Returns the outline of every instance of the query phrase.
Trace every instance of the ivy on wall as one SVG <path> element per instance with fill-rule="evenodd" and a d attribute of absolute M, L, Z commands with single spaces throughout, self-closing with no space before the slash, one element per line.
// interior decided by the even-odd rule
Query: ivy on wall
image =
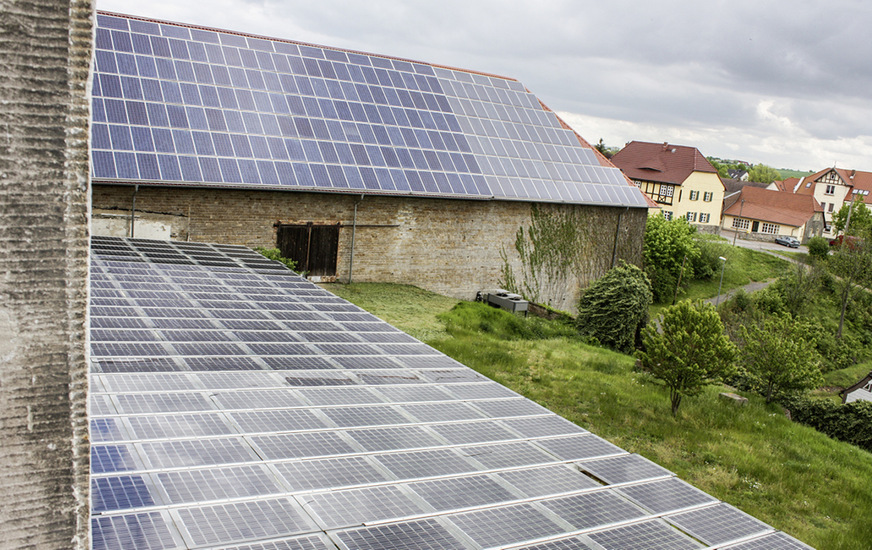
<path fill-rule="evenodd" d="M 507 290 L 521 295 L 531 301 L 560 309 L 572 309 L 578 288 L 586 285 L 606 272 L 611 265 L 616 226 L 623 209 L 595 207 L 550 206 L 533 204 L 531 208 L 531 222 L 528 228 L 521 227 L 517 230 L 513 251 L 504 247 L 501 251 L 502 264 L 500 285 Z M 644 226 L 628 216 L 621 221 L 620 248 L 624 253 L 618 255 L 636 264 L 639 260 L 637 246 L 623 242 L 637 234 L 640 242 Z"/>

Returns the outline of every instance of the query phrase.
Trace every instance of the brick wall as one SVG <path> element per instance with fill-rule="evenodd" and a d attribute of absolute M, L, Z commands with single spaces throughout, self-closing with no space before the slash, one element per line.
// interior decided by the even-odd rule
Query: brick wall
<path fill-rule="evenodd" d="M 274 247 L 276 243 L 276 223 L 341 223 L 337 276 L 340 281 L 347 281 L 351 264 L 351 242 L 355 203 L 357 208 L 352 279 L 356 282 L 391 282 L 415 285 L 438 293 L 471 300 L 479 289 L 496 287 L 501 278 L 501 250 L 506 250 L 515 271 L 520 267 L 514 244 L 518 228 L 530 226 L 531 204 L 522 202 L 386 197 L 313 193 L 148 187 L 140 185 L 136 201 L 137 217 L 176 215 L 173 239 Z M 558 295 L 552 296 L 551 306 L 561 309 L 573 310 L 577 288 L 602 275 L 611 264 L 618 218 L 622 220 L 616 256 L 634 263 L 641 262 L 642 238 L 647 211 L 643 209 L 542 205 L 546 209 L 574 209 L 597 220 L 583 274 Z M 93 207 L 105 211 L 129 212 L 133 187 L 98 185 L 93 188 Z"/>
<path fill-rule="evenodd" d="M 3 247 L 0 262 L 0 436 L 0 548 L 86 548 L 88 544 L 88 474 L 86 333 L 88 208 L 88 104 L 86 92 L 90 62 L 92 6 L 88 0 L 12 0 L 3 3 L 0 31 L 0 121 L 5 136 L 0 141 L 0 238 Z"/>

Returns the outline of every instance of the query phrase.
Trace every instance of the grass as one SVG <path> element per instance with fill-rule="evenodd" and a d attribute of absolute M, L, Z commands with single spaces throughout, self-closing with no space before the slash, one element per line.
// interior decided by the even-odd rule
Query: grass
<path fill-rule="evenodd" d="M 825 386 L 832 388 L 837 392 L 855 384 L 872 371 L 872 360 L 841 369 L 824 374 Z"/>
<path fill-rule="evenodd" d="M 868 520 L 872 515 L 872 493 L 868 485 L 872 475 L 872 455 L 853 446 L 833 440 L 809 428 L 790 422 L 779 407 L 765 404 L 761 398 L 749 394 L 749 405 L 740 408 L 718 398 L 719 388 L 710 388 L 698 397 L 685 399 L 676 418 L 671 416 L 667 391 L 647 376 L 633 371 L 633 358 L 583 344 L 572 337 L 572 332 L 565 324 L 519 318 L 483 305 L 441 298 L 411 287 L 387 285 L 352 285 L 350 292 L 333 284 L 328 287 L 404 330 L 432 335 L 426 342 L 465 364 L 626 449 L 652 459 L 703 490 L 816 547 L 842 550 L 867 549 L 872 531 Z M 437 323 L 439 328 L 425 329 L 428 322 Z"/>
<path fill-rule="evenodd" d="M 767 253 L 731 245 L 727 242 L 722 240 L 706 239 L 712 240 L 717 247 L 718 255 L 727 259 L 723 267 L 723 283 L 721 289 L 721 293 L 747 285 L 753 282 L 767 281 L 783 274 L 789 268 L 789 262 Z M 688 285 L 677 297 L 681 300 L 709 299 L 717 296 L 720 282 L 720 271 L 710 280 L 692 280 Z M 669 305 L 671 301 L 665 304 L 653 304 L 650 309 L 650 314 L 653 319 Z"/>
<path fill-rule="evenodd" d="M 444 337 L 448 334 L 436 317 L 439 313 L 449 310 L 457 304 L 459 300 L 432 293 L 413 286 L 382 283 L 356 283 L 349 285 L 333 283 L 323 283 L 322 287 L 339 296 L 355 304 L 418 339 L 424 342 Z"/>

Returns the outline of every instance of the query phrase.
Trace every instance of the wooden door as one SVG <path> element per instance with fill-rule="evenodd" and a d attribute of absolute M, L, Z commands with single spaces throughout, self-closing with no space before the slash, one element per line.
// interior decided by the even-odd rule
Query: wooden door
<path fill-rule="evenodd" d="M 297 262 L 297 270 L 313 276 L 335 276 L 338 252 L 339 234 L 340 225 L 317 225 L 310 223 L 304 225 L 279 225 L 277 233 L 277 245 L 283 256 L 292 259 Z"/>

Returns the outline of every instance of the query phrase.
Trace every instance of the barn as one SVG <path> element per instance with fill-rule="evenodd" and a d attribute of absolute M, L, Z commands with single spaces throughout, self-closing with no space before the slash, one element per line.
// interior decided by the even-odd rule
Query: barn
<path fill-rule="evenodd" d="M 314 280 L 405 282 L 455 297 L 472 298 L 477 290 L 507 283 L 535 300 L 571 310 L 577 289 L 603 274 L 617 259 L 640 263 L 647 199 L 622 174 L 516 79 L 402 59 L 99 11 L 95 38 L 92 113 L 93 230 L 99 235 L 278 247 Z M 570 267 L 556 273 L 533 259 L 567 252 L 574 254 Z M 567 222 L 574 230 L 552 250 L 538 235 Z"/>

